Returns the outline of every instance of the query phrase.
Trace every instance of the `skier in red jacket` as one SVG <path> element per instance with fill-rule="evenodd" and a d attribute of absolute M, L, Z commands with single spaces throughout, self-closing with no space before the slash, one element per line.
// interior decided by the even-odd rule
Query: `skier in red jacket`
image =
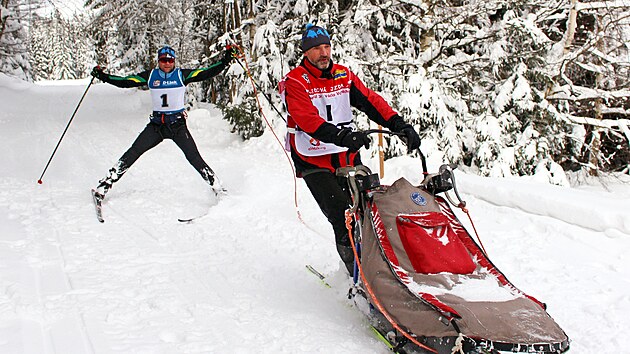
<path fill-rule="evenodd" d="M 351 107 L 355 107 L 366 114 L 369 119 L 395 132 L 400 132 L 405 134 L 409 150 L 414 150 L 420 147 L 420 137 L 412 126 L 404 121 L 402 117 L 379 95 L 365 86 L 359 78 L 346 67 L 332 62 L 330 36 L 324 28 L 308 24 L 301 40 L 301 46 L 304 56 L 299 66 L 289 72 L 280 84 L 280 93 L 284 100 L 288 113 L 288 141 L 297 176 L 303 178 L 321 210 L 333 227 L 338 252 L 350 274 L 353 274 L 354 258 L 345 224 L 345 211 L 351 203 L 350 196 L 343 178 L 335 176 L 335 169 L 347 165 L 346 161 L 350 161 L 352 165 L 361 165 L 361 160 L 358 151 L 361 147 L 369 148 L 370 139 L 364 132 L 356 131 Z"/>

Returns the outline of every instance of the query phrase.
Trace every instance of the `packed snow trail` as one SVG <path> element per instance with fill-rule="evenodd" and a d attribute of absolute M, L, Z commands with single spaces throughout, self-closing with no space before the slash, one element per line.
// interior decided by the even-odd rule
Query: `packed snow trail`
<path fill-rule="evenodd" d="M 150 98 L 145 91 L 119 89 L 95 83 L 86 97 L 41 185 L 35 182 L 88 81 L 35 85 L 0 76 L 0 99 L 3 103 L 0 175 L 0 353 L 34 353 L 389 353 L 386 347 L 374 338 L 362 315 L 346 300 L 347 283 L 334 248 L 332 231 L 302 182 L 298 180 L 298 203 L 307 226 L 298 221 L 293 200 L 293 178 L 285 157 L 270 133 L 243 143 L 212 105 L 190 111 L 188 123 L 203 156 L 230 193 L 219 202 L 174 144 L 168 140 L 145 154 L 109 192 L 103 207 L 106 223 L 98 223 L 89 191 L 127 148 L 146 123 Z M 630 195 L 628 184 L 610 184 L 609 191 L 594 186 L 577 190 L 546 185 L 525 178 L 510 180 L 482 178 L 457 172 L 462 192 L 491 259 L 517 287 L 547 303 L 549 312 L 572 339 L 571 353 L 610 353 L 623 351 L 625 330 L 630 325 L 629 264 L 624 256 L 630 252 L 630 235 L 627 225 Z M 401 175 L 416 183 L 420 177 L 416 158 L 403 157 L 387 161 L 385 184 Z M 309 263 L 324 274 L 333 289 L 327 289 L 303 267 Z M 179 223 L 176 218 L 202 213 L 209 209 L 210 214 L 190 224 Z M 592 223 L 587 220 L 588 202 L 593 202 Z M 429 169 L 436 170 L 440 162 L 432 162 Z M 468 220 L 461 214 L 459 219 L 468 227 Z M 581 217 L 574 221 L 577 206 Z"/>

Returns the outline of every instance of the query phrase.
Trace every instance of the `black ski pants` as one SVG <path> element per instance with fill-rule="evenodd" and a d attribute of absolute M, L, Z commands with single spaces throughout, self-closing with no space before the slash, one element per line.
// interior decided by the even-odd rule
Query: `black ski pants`
<path fill-rule="evenodd" d="M 194 141 L 187 127 L 185 119 L 179 119 L 171 124 L 158 124 L 150 122 L 139 135 L 128 150 L 123 154 L 118 163 L 119 169 L 118 173 L 120 178 L 136 161 L 142 154 L 156 146 L 165 139 L 171 139 L 181 149 L 189 163 L 197 170 L 205 181 L 212 186 L 214 182 L 214 173 L 202 158 Z"/>
<path fill-rule="evenodd" d="M 345 222 L 345 212 L 351 204 L 351 199 L 349 190 L 347 184 L 347 178 L 335 175 L 328 171 L 323 170 L 317 172 L 304 174 L 303 178 L 321 210 L 332 226 L 335 236 L 336 244 L 338 245 L 350 247 L 350 242 Z"/>

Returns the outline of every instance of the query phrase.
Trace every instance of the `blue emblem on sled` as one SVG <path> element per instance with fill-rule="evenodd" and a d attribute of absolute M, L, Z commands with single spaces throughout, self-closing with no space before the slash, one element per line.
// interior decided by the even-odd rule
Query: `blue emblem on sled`
<path fill-rule="evenodd" d="M 418 192 L 413 192 L 410 197 L 414 203 L 420 206 L 426 206 L 427 204 L 427 200 Z"/>

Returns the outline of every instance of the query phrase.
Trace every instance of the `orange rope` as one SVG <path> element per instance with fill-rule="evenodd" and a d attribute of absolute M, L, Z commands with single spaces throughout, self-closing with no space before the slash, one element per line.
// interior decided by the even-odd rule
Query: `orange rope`
<path fill-rule="evenodd" d="M 254 94 L 260 113 L 276 140 L 280 146 L 290 164 L 293 173 L 294 191 L 294 203 L 296 210 L 298 218 L 302 223 L 306 225 L 303 219 L 299 210 L 297 196 L 297 180 L 295 170 L 292 161 L 283 144 L 280 140 L 272 126 L 266 117 L 263 111 L 262 105 L 258 97 L 258 93 L 255 82 L 252 75 L 248 65 L 245 54 L 241 48 L 235 44 L 231 44 L 239 51 L 240 55 L 236 58 L 237 60 L 242 59 L 245 64 L 245 70 L 248 77 L 252 85 Z"/>
<path fill-rule="evenodd" d="M 402 335 L 421 348 L 433 353 L 438 353 L 438 351 L 421 343 L 410 334 L 399 326 L 387 311 L 374 294 L 371 286 L 367 281 L 363 271 L 362 267 L 354 241 L 352 233 L 352 214 L 349 209 L 345 212 L 346 220 L 346 227 L 348 231 L 348 235 L 353 251 L 361 279 L 365 287 L 365 289 L 370 296 L 374 304 L 394 328 L 402 334 Z"/>
<path fill-rule="evenodd" d="M 456 206 L 459 208 L 467 215 L 472 226 L 480 246 L 487 258 L 488 255 L 482 243 L 474 223 L 470 214 L 468 210 L 464 205 L 460 203 L 460 205 Z"/>

